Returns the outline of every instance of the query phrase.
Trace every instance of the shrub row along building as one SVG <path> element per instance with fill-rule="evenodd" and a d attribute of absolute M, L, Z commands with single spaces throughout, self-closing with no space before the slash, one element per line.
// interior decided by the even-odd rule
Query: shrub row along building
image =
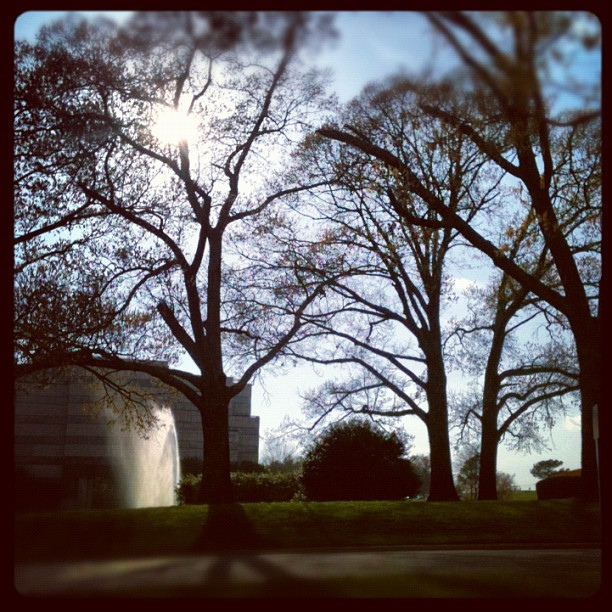
<path fill-rule="evenodd" d="M 15 433 L 16 501 L 17 509 L 59 509 L 160 506 L 175 504 L 175 488 L 180 477 L 180 464 L 201 462 L 203 453 L 201 417 L 196 407 L 183 396 L 163 388 L 156 380 L 144 373 L 121 374 L 121 383 L 130 389 L 132 412 L 126 411 L 126 397 L 103 386 L 95 375 L 80 368 L 68 368 L 54 372 L 41 384 L 41 378 L 33 377 L 19 381 L 15 390 Z M 235 465 L 245 462 L 258 462 L 259 436 L 259 417 L 251 416 L 251 387 L 247 386 L 230 404 L 230 461 Z M 127 430 L 121 417 L 131 413 L 135 420 L 146 414 L 145 405 L 156 418 L 156 425 L 143 437 L 133 424 Z"/>

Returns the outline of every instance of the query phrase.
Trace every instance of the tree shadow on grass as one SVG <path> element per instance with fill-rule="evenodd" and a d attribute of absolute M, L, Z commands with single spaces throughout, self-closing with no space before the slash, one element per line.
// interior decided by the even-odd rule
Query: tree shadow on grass
<path fill-rule="evenodd" d="M 209 586 L 208 591 L 219 596 L 310 597 L 327 597 L 333 595 L 319 580 L 295 576 L 279 565 L 260 555 L 266 548 L 266 540 L 257 534 L 240 504 L 236 503 L 210 504 L 206 522 L 194 546 L 194 554 L 214 554 L 218 557 L 208 571 L 205 580 Z M 247 567 L 252 579 L 245 581 L 234 577 L 239 564 Z"/>
<path fill-rule="evenodd" d="M 194 546 L 194 552 L 221 552 L 245 550 L 255 550 L 265 547 L 265 540 L 257 535 L 242 506 L 236 503 L 209 504 L 206 522 Z"/>

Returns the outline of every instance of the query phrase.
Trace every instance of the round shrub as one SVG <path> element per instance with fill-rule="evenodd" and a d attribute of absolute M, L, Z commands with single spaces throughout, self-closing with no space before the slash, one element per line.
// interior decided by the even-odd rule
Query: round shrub
<path fill-rule="evenodd" d="M 305 493 L 308 499 L 318 501 L 347 500 L 396 500 L 415 495 L 420 486 L 420 481 L 409 460 L 402 457 L 405 451 L 404 444 L 395 433 L 388 433 L 367 421 L 352 421 L 334 424 L 327 428 L 308 450 L 304 459 L 302 481 Z"/>

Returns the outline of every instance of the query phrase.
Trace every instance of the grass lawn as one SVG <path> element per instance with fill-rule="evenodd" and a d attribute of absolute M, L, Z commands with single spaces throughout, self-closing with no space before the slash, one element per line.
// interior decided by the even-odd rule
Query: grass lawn
<path fill-rule="evenodd" d="M 534 490 L 527 490 L 525 491 L 518 491 L 511 493 L 510 499 L 514 501 L 520 501 L 537 500 L 537 492 Z"/>
<path fill-rule="evenodd" d="M 389 502 L 302 502 L 181 506 L 162 508 L 69 511 L 47 513 L 20 513 L 15 516 L 15 558 L 19 561 L 38 561 L 161 555 L 177 555 L 224 549 L 248 549 L 267 550 L 373 546 L 514 543 L 518 544 L 545 543 L 599 542 L 601 538 L 601 517 L 598 505 L 568 500 L 546 501 L 509 501 L 440 503 L 411 501 Z"/>

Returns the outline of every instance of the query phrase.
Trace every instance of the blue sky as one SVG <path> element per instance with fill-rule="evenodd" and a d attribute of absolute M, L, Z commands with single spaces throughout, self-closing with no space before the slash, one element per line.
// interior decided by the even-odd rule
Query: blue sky
<path fill-rule="evenodd" d="M 431 59 L 441 60 L 446 70 L 452 66 L 452 58 L 433 46 L 427 31 L 429 27 L 423 16 L 413 12 L 351 12 L 339 13 L 335 22 L 341 36 L 335 44 L 327 45 L 316 61 L 319 66 L 332 68 L 334 75 L 334 88 L 341 102 L 347 101 L 359 93 L 363 86 L 400 70 L 421 71 Z M 253 387 L 253 414 L 260 417 L 260 434 L 277 427 L 285 414 L 299 417 L 300 393 L 323 382 L 309 367 L 300 367 L 283 374 L 268 373 L 262 377 L 263 385 L 256 381 Z M 517 484 L 524 488 L 533 488 L 535 481 L 528 471 L 537 460 L 555 457 L 564 461 L 564 467 L 574 469 L 580 466 L 580 442 L 578 421 L 573 417 L 562 421 L 554 430 L 552 441 L 554 448 L 541 456 L 510 453 L 500 447 L 499 470 L 515 475 Z M 28 12 L 18 18 L 15 28 L 16 38 L 32 37 L 42 24 L 63 14 L 58 12 Z M 406 431 L 416 436 L 413 452 L 426 453 L 428 449 L 424 425 L 417 419 L 413 418 L 406 422 Z M 587 68 L 597 70 L 592 58 Z M 129 13 L 115 13 L 116 17 L 121 18 Z M 260 457 L 264 449 L 260 446 Z"/>
<path fill-rule="evenodd" d="M 346 101 L 358 93 L 365 84 L 400 69 L 421 66 L 433 55 L 430 39 L 426 35 L 428 26 L 424 17 L 417 12 L 399 11 L 344 11 L 337 14 L 335 25 L 341 34 L 336 43 L 327 44 L 316 62 L 320 66 L 331 67 L 335 74 L 334 87 L 341 101 Z M 15 25 L 15 38 L 33 38 L 40 26 L 66 14 L 62 11 L 28 11 L 19 16 Z M 80 13 L 91 15 L 102 14 L 120 20 L 130 15 L 130 11 L 80 11 Z"/>

